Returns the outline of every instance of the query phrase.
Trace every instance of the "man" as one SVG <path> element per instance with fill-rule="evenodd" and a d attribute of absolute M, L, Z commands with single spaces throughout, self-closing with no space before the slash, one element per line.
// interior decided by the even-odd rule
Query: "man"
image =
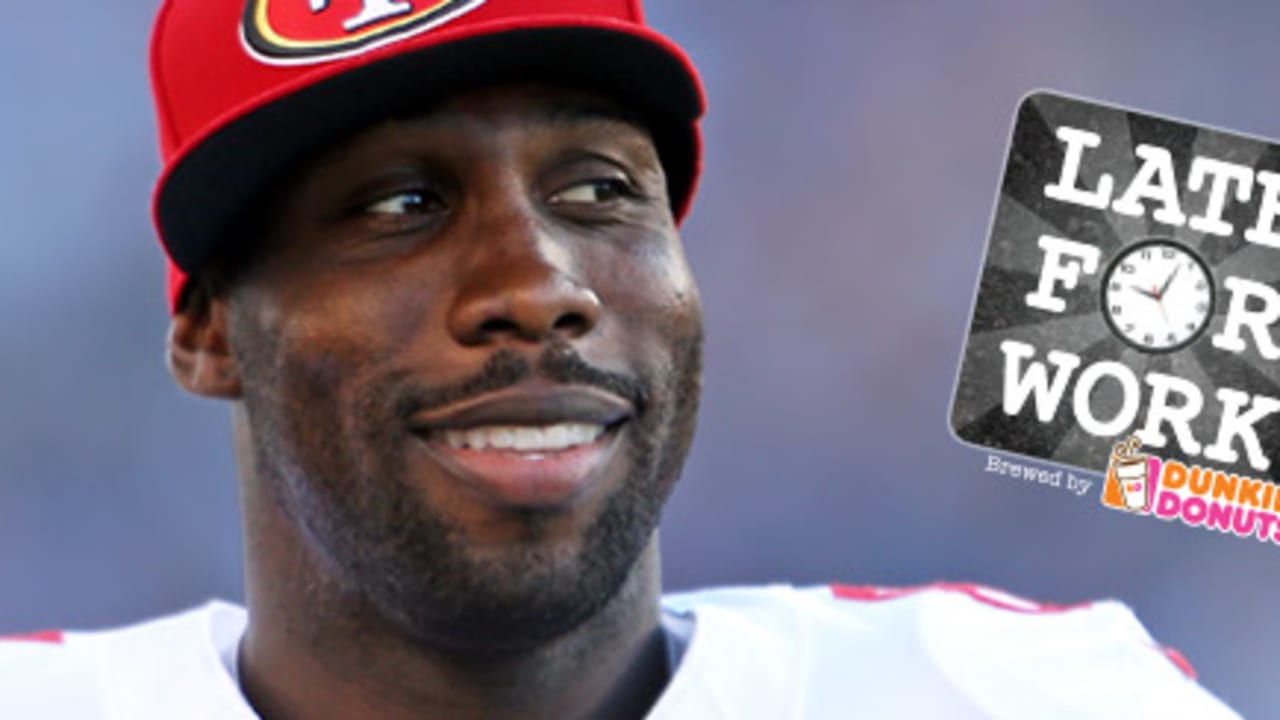
<path fill-rule="evenodd" d="M 1043 607 L 969 585 L 898 591 L 847 587 L 720 590 L 661 599 L 656 526 L 692 439 L 700 379 L 702 314 L 676 229 L 691 200 L 698 173 L 702 90 L 685 54 L 645 26 L 635 0 L 444 1 L 168 0 L 156 25 L 152 66 L 166 168 L 156 193 L 156 221 L 171 264 L 170 367 L 185 390 L 231 402 L 244 516 L 247 610 L 220 603 L 120 631 L 42 635 L 0 644 L 0 717 L 223 718 L 716 718 L 1233 716 L 1163 655 L 1124 607 L 1108 603 L 1072 609 Z"/>

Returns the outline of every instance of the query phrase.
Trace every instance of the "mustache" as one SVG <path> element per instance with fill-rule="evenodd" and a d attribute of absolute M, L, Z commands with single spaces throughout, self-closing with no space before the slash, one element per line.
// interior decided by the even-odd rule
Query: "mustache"
<path fill-rule="evenodd" d="M 557 383 L 591 386 L 611 393 L 630 401 L 635 409 L 637 417 L 644 415 L 651 397 L 651 384 L 640 377 L 603 369 L 590 364 L 568 345 L 550 345 L 533 362 L 524 354 L 508 348 L 497 350 L 474 375 L 449 385 L 431 386 L 416 382 L 407 383 L 398 394 L 394 409 L 398 416 L 407 420 L 417 413 L 433 411 L 485 394 L 511 387 L 531 377 L 539 376 Z"/>

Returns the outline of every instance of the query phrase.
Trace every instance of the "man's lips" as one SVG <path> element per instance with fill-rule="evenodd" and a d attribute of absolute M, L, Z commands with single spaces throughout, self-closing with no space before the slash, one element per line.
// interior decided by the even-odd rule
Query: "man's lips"
<path fill-rule="evenodd" d="M 496 504 L 527 508 L 551 508 L 571 505 L 591 485 L 614 454 L 621 428 L 632 415 L 632 404 L 614 395 L 587 386 L 524 385 L 449 406 L 439 410 L 413 414 L 409 425 L 431 457 L 451 475 Z"/>
<path fill-rule="evenodd" d="M 610 426 L 629 418 L 633 413 L 632 403 L 605 391 L 583 386 L 560 386 L 546 383 L 526 384 L 505 390 L 487 394 L 440 409 L 416 413 L 410 417 L 410 427 L 419 434 L 440 432 L 447 430 L 464 430 L 485 426 L 546 426 L 561 423 L 583 423 Z"/>

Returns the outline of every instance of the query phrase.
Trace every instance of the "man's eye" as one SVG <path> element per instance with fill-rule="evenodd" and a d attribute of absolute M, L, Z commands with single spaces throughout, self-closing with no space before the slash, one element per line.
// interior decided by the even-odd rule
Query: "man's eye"
<path fill-rule="evenodd" d="M 423 214 L 439 209 L 442 203 L 439 197 L 432 193 L 424 191 L 406 191 L 388 195 L 363 207 L 363 212 L 380 215 L 404 215 Z"/>
<path fill-rule="evenodd" d="M 557 192 L 550 197 L 549 202 L 553 204 L 580 204 L 584 205 L 606 203 L 622 197 L 629 197 L 635 194 L 630 186 L 626 181 L 619 179 L 595 179 L 577 183 Z"/>

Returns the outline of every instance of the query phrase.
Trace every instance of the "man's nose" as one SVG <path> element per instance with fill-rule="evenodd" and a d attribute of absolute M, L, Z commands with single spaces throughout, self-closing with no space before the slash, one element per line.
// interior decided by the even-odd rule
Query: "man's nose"
<path fill-rule="evenodd" d="M 533 343 L 546 342 L 555 338 L 574 339 L 590 333 L 600 319 L 601 301 L 592 289 L 573 277 L 571 241 L 556 240 L 537 226 L 536 219 L 510 212 L 505 219 L 491 224 L 477 237 L 474 259 L 462 280 L 448 319 L 450 331 L 461 344 L 473 346 L 513 339 Z"/>

